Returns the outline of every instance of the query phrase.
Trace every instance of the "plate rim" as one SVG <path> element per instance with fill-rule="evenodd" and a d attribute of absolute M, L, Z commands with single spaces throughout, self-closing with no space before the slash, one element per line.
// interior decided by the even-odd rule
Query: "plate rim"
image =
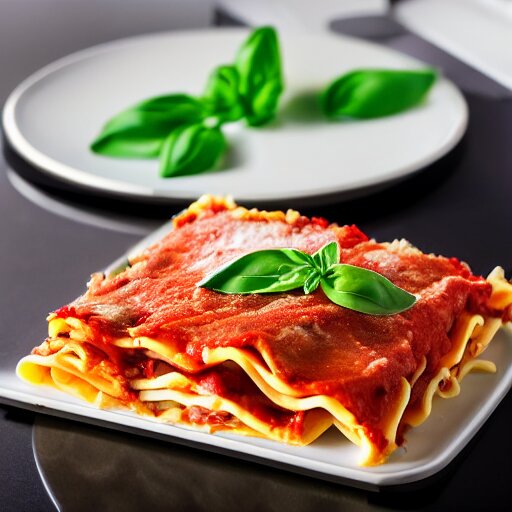
<path fill-rule="evenodd" d="M 71 65 L 77 64 L 86 59 L 147 40 L 174 37 L 200 35 L 204 37 L 221 37 L 227 34 L 246 34 L 251 29 L 236 27 L 227 27 L 220 29 L 207 29 L 164 31 L 127 37 L 106 42 L 82 49 L 60 58 L 44 66 L 30 75 L 17 85 L 9 95 L 4 105 L 2 117 L 3 130 L 6 140 L 19 155 L 38 170 L 51 177 L 74 187 L 97 194 L 137 201 L 149 200 L 154 202 L 165 203 L 191 201 L 197 199 L 197 192 L 177 189 L 169 190 L 161 190 L 148 186 L 126 182 L 93 174 L 50 157 L 31 144 L 23 134 L 16 120 L 17 107 L 28 92 L 41 81 Z M 289 192 L 285 195 L 268 190 L 265 195 L 252 193 L 236 195 L 238 200 L 250 203 L 275 203 L 286 200 L 323 202 L 321 200 L 351 199 L 392 184 L 424 169 L 451 151 L 461 140 L 468 126 L 469 112 L 467 103 L 461 91 L 451 80 L 441 75 L 437 82 L 443 84 L 457 101 L 460 117 L 449 138 L 445 139 L 434 152 L 375 178 L 360 179 L 340 189 L 318 189 L 312 194 L 305 194 L 301 190 Z M 330 39 L 334 41 L 349 41 L 368 48 L 383 50 L 402 59 L 425 66 L 430 66 L 420 60 L 390 48 L 358 38 L 332 33 L 324 34 L 308 34 L 307 37 Z M 292 32 L 282 31 L 283 37 L 299 37 Z"/>

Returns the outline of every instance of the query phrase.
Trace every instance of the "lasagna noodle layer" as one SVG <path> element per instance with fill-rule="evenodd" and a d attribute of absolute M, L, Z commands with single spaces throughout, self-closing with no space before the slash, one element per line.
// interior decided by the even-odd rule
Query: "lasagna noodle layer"
<path fill-rule="evenodd" d="M 333 424 L 332 416 L 311 402 L 311 407 L 299 409 L 285 408 L 278 403 L 275 412 L 269 411 L 268 420 L 250 411 L 256 401 L 249 396 L 238 401 L 210 393 L 198 386 L 193 377 L 174 371 L 149 379 L 132 379 L 129 393 L 121 388 L 117 370 L 112 376 L 105 369 L 106 360 L 91 362 L 89 343 L 71 341 L 57 352 L 46 356 L 34 354 L 27 356 L 18 364 L 17 372 L 20 377 L 33 384 L 49 385 L 101 407 L 128 407 L 139 413 L 152 416 L 162 421 L 192 425 L 202 425 L 210 431 L 223 430 L 241 434 L 257 436 L 298 445 L 309 444 Z M 306 411 L 300 430 L 293 428 L 295 411 Z M 290 416 L 289 421 L 275 422 L 275 416 L 284 415 Z M 222 413 L 213 417 L 213 422 L 208 421 L 208 413 Z M 195 420 L 191 417 L 190 410 L 194 410 Z"/>
<path fill-rule="evenodd" d="M 512 288 L 498 268 L 487 281 L 475 277 L 457 260 L 425 255 L 404 241 L 382 244 L 371 241 L 355 227 L 330 225 L 322 219 L 309 220 L 295 212 L 261 212 L 238 207 L 232 202 L 207 196 L 194 204 L 174 221 L 176 231 L 131 261 L 131 267 L 114 276 L 94 275 L 85 296 L 49 316 L 49 339 L 18 364 L 18 374 L 28 382 L 52 385 L 99 405 L 127 407 L 164 421 L 261 436 L 300 445 L 309 443 L 333 424 L 351 441 L 362 448 L 362 464 L 380 464 L 402 442 L 405 426 L 421 424 L 430 414 L 434 394 L 448 399 L 458 393 L 460 380 L 472 369 L 494 371 L 493 364 L 477 359 L 502 323 L 499 317 L 512 303 Z M 335 239 L 342 249 L 341 262 L 376 270 L 418 297 L 417 307 L 390 319 L 362 315 L 331 304 L 321 293 L 268 296 L 224 296 L 194 286 L 209 271 L 252 248 L 293 247 L 310 253 Z M 248 394 L 237 396 L 198 384 L 208 371 L 218 375 L 234 365 L 253 386 Z M 134 361 L 160 365 L 164 373 L 142 375 Z M 347 374 L 342 389 L 332 384 L 339 372 Z M 268 415 L 258 412 L 257 402 L 274 412 Z M 346 353 L 355 355 L 354 370 Z M 425 324 L 436 332 L 423 334 Z"/>

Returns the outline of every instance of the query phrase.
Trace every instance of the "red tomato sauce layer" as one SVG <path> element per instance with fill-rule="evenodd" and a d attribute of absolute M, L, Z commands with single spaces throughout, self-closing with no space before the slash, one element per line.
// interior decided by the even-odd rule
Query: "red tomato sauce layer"
<path fill-rule="evenodd" d="M 235 364 L 225 363 L 212 369 L 205 370 L 191 378 L 201 390 L 201 394 L 215 395 L 233 401 L 254 416 L 267 424 L 272 428 L 279 427 L 294 431 L 299 437 L 303 432 L 304 412 L 286 410 L 276 405 L 260 391 L 254 383 L 240 367 Z"/>

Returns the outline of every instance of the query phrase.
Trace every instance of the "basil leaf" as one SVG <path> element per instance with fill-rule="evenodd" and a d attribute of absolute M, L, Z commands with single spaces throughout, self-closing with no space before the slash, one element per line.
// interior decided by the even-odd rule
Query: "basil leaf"
<path fill-rule="evenodd" d="M 132 158 L 153 158 L 158 156 L 164 140 L 170 131 L 175 128 L 176 123 L 165 118 L 158 114 L 142 112 L 131 110 L 120 114 L 107 124 L 102 132 L 93 142 L 90 147 L 96 153 L 108 156 Z"/>
<path fill-rule="evenodd" d="M 270 249 L 249 253 L 226 265 L 204 279 L 197 286 L 204 287 L 212 290 L 230 294 L 239 294 L 262 293 L 289 291 L 303 286 L 311 270 L 307 256 L 300 251 L 293 249 Z"/>
<path fill-rule="evenodd" d="M 268 123 L 273 120 L 276 114 L 277 106 L 279 98 L 283 89 L 282 82 L 279 80 L 273 80 L 265 83 L 259 91 L 255 92 L 252 98 L 251 112 L 245 115 L 249 126 L 261 126 Z"/>
<path fill-rule="evenodd" d="M 309 274 L 304 284 L 304 293 L 307 295 L 311 293 L 317 289 L 320 283 L 321 278 L 322 274 L 315 269 L 311 269 Z"/>
<path fill-rule="evenodd" d="M 219 160 L 226 147 L 226 142 L 223 134 L 219 128 L 210 128 L 200 124 L 193 124 L 180 127 L 171 132 L 163 144 L 160 157 L 160 176 L 165 177 L 192 175 L 206 171 L 214 167 Z"/>
<path fill-rule="evenodd" d="M 172 130 L 181 125 L 199 121 L 205 116 L 204 107 L 199 101 L 186 95 L 173 95 L 154 98 L 145 101 L 128 110 L 122 112 L 110 119 L 105 125 L 101 133 L 93 142 L 90 147 L 96 153 L 108 156 L 131 158 L 153 158 L 158 156 L 162 148 L 164 140 Z"/>
<path fill-rule="evenodd" d="M 246 118 L 249 125 L 254 126 L 262 125 L 270 121 L 275 115 L 280 94 L 283 90 L 283 84 L 279 44 L 276 32 L 272 27 L 261 27 L 253 32 L 240 48 L 236 58 L 236 68 L 239 74 L 239 91 L 242 101 Z"/>
<path fill-rule="evenodd" d="M 236 121 L 242 118 L 244 113 L 240 100 L 238 92 L 239 75 L 237 69 L 233 66 L 224 65 L 214 69 L 209 78 L 203 98 L 203 101 L 207 107 L 209 115 L 217 117 L 221 122 L 232 121 Z"/>
<path fill-rule="evenodd" d="M 428 92 L 436 80 L 437 76 L 436 72 L 430 69 L 411 71 L 403 70 L 369 69 L 352 71 L 337 79 L 328 86 L 321 99 L 323 111 L 327 117 L 336 119 L 342 117 L 363 118 L 375 118 L 395 114 L 414 107 L 424 100 Z"/>
<path fill-rule="evenodd" d="M 338 243 L 333 241 L 323 246 L 322 248 L 312 255 L 313 260 L 321 275 L 324 275 L 329 269 L 332 266 L 339 263 L 340 255 L 340 251 Z"/>
<path fill-rule="evenodd" d="M 204 107 L 201 100 L 189 95 L 177 93 L 179 94 L 164 95 L 150 98 L 139 103 L 133 109 L 135 110 L 149 112 L 158 112 L 163 114 L 167 114 L 173 117 L 180 117 L 184 121 L 193 117 L 197 119 L 204 115 Z"/>
<path fill-rule="evenodd" d="M 322 277 L 320 285 L 327 297 L 333 302 L 337 304 L 359 312 L 375 315 L 387 315 L 401 312 L 411 307 L 416 301 L 415 296 L 396 286 L 382 275 L 367 269 L 345 264 L 340 264 L 333 266 L 326 276 Z"/>

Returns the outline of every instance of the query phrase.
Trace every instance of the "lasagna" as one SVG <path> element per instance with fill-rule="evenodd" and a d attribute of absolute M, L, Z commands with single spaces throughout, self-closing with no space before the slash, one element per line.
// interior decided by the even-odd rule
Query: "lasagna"
<path fill-rule="evenodd" d="M 496 371 L 493 363 L 479 358 L 501 325 L 510 319 L 512 287 L 498 266 L 487 279 L 473 275 L 467 265 L 457 259 L 425 254 L 404 240 L 382 243 L 370 239 L 355 226 L 340 226 L 319 218 L 308 218 L 295 211 L 271 212 L 242 208 L 229 199 L 204 196 L 172 220 L 173 228 L 167 236 L 130 260 L 126 267 L 110 274 L 94 273 L 83 296 L 48 315 L 48 338 L 18 363 L 17 375 L 33 384 L 50 385 L 104 408 L 126 408 L 159 421 L 217 432 L 222 431 L 260 437 L 301 446 L 312 442 L 331 426 L 361 448 L 360 465 L 382 464 L 396 448 L 404 443 L 408 427 L 419 425 L 429 416 L 435 394 L 444 398 L 457 396 L 461 379 L 471 370 Z M 332 303 L 319 288 L 310 294 L 293 291 L 268 294 L 225 295 L 196 285 L 212 271 L 251 251 L 275 248 L 294 248 L 311 254 L 333 240 L 340 247 L 340 262 L 377 272 L 417 298 L 411 309 L 392 315 L 368 315 Z"/>

